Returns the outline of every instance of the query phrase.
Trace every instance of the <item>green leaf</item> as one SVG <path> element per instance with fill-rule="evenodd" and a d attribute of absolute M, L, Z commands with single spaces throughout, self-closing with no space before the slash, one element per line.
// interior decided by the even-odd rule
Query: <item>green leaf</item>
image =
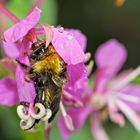
<path fill-rule="evenodd" d="M 89 85 L 92 89 L 94 85 L 94 76 L 92 74 L 89 78 Z"/>
<path fill-rule="evenodd" d="M 140 140 L 140 133 L 137 133 L 134 138 L 134 140 Z"/>
<path fill-rule="evenodd" d="M 0 67 L 0 79 L 4 77 L 5 75 L 6 77 L 7 72 L 5 71 L 3 66 L 1 64 Z"/>
<path fill-rule="evenodd" d="M 72 134 L 68 140 L 87 140 L 85 139 L 89 140 L 93 140 L 93 139 L 90 132 L 90 128 L 88 123 L 86 123 L 82 129 L 81 127 L 81 129 L 76 131 Z M 62 138 L 60 134 L 59 128 L 57 126 L 57 122 L 56 121 L 54 122 L 53 123 L 51 135 L 51 140 L 56 140 L 54 139 L 61 140 L 62 140 Z"/>
<path fill-rule="evenodd" d="M 24 18 L 24 15 L 25 17 L 30 9 L 32 2 L 32 0 L 23 0 L 25 1 L 21 0 L 11 0 L 13 1 L 9 1 L 8 5 L 7 3 L 7 8 L 19 18 Z"/>
<path fill-rule="evenodd" d="M 117 125 L 109 121 L 107 121 L 103 124 L 105 129 L 105 130 L 109 136 L 111 140 L 138 140 L 140 139 L 140 135 L 130 123 L 126 120 L 126 124 L 124 128 L 121 128 Z M 80 130 L 74 132 L 68 140 L 93 140 L 93 138 L 91 134 L 90 125 L 89 121 L 88 120 Z M 51 136 L 51 140 L 53 140 L 57 138 L 57 140 L 62 140 L 61 136 L 60 135 L 59 129 L 56 124 L 57 123 L 55 123 L 52 128 Z"/>
<path fill-rule="evenodd" d="M 46 140 L 44 135 L 44 131 L 41 129 L 39 129 L 35 131 L 22 131 L 23 139 L 26 140 Z"/>
<path fill-rule="evenodd" d="M 11 0 L 13 1 L 9 1 L 6 6 L 10 11 L 20 19 L 24 18 L 27 14 L 31 6 L 32 0 Z M 9 27 L 13 25 L 13 24 L 9 19 L 7 22 L 7 26 Z"/>
<path fill-rule="evenodd" d="M 42 10 L 40 22 L 44 22 L 50 24 L 56 24 L 57 22 L 57 8 L 58 10 L 56 0 L 52 0 L 46 1 L 44 0 L 44 2 L 41 7 L 41 11 Z M 36 0 L 11 0 L 13 1 L 9 1 L 7 5 L 6 5 L 8 9 L 20 19 L 24 18 L 29 12 L 31 8 L 33 3 Z M 7 25 L 10 26 L 13 24 L 10 20 L 8 20 Z"/>
<path fill-rule="evenodd" d="M 126 127 L 122 128 L 117 125 L 112 123 L 112 122 L 109 121 L 104 124 L 104 125 L 106 129 L 107 134 L 110 136 L 111 140 L 135 140 L 135 139 L 134 139 L 136 135 L 140 138 L 140 134 L 138 134 L 138 133 L 132 125 L 127 121 L 126 122 L 125 126 Z M 136 140 L 139 140 L 137 138 Z"/>
<path fill-rule="evenodd" d="M 140 76 L 139 76 L 135 78 L 132 83 L 136 84 L 140 84 Z"/>
<path fill-rule="evenodd" d="M 3 106 L 0 106 L 0 139 L 7 140 L 22 140 L 21 133 L 19 127 L 19 121 L 16 117 L 15 115 L 16 113 L 15 114 L 16 111 L 14 107 L 11 108 Z"/>
<path fill-rule="evenodd" d="M 42 10 L 41 18 L 41 22 L 48 23 L 48 24 L 52 24 L 56 25 L 57 21 L 58 14 L 57 16 L 58 10 L 58 6 L 56 0 L 49 0 L 45 2 L 44 3 L 41 8 Z"/>

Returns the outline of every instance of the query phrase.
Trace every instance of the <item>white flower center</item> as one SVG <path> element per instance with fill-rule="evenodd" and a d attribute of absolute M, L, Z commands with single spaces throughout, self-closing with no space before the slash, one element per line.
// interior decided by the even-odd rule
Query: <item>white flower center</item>
<path fill-rule="evenodd" d="M 93 95 L 91 99 L 91 103 L 95 106 L 100 109 L 106 105 L 106 93 L 105 95 L 100 93 L 97 93 Z"/>

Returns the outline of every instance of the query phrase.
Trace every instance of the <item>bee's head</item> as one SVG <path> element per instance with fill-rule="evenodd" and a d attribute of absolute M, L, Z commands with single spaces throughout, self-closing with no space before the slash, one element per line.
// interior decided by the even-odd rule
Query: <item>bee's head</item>
<path fill-rule="evenodd" d="M 37 41 L 39 42 L 34 42 L 31 47 L 32 51 L 35 51 L 39 49 L 40 48 L 44 48 L 45 46 L 45 42 L 43 42 Z"/>
<path fill-rule="evenodd" d="M 37 58 L 41 58 L 40 57 L 44 51 L 45 49 L 45 42 L 37 42 L 33 43 L 31 47 L 32 53 L 30 54 L 30 58 L 34 60 L 39 59 Z"/>

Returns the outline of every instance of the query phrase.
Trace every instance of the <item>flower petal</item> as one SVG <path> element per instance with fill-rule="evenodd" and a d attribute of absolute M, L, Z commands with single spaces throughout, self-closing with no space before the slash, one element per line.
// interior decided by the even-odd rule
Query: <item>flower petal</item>
<path fill-rule="evenodd" d="M 19 102 L 17 90 L 16 81 L 14 79 L 8 78 L 4 78 L 0 80 L 0 103 L 1 105 L 12 106 Z"/>
<path fill-rule="evenodd" d="M 109 76 L 105 68 L 100 68 L 96 70 L 94 81 L 95 80 L 94 84 L 95 82 L 94 86 L 94 90 L 93 88 L 94 92 L 99 93 L 104 93 L 107 89 L 107 85 L 110 79 L 110 74 Z"/>
<path fill-rule="evenodd" d="M 56 28 L 52 27 L 53 32 L 53 36 L 52 43 L 54 47 L 59 54 L 64 60 L 67 64 L 77 64 L 83 62 L 84 62 L 85 56 L 85 55 L 82 49 L 80 48 L 82 48 L 78 42 L 72 34 L 64 30 L 63 31 L 59 31 L 59 28 Z"/>
<path fill-rule="evenodd" d="M 76 29 L 66 29 L 66 31 L 72 33 L 73 35 L 79 43 L 82 48 L 83 52 L 84 51 L 86 50 L 87 42 L 87 38 L 86 37 L 80 30 Z"/>
<path fill-rule="evenodd" d="M 17 86 L 19 97 L 20 102 L 24 102 L 33 103 L 36 95 L 35 93 L 35 89 L 33 84 L 30 80 L 30 83 L 28 80 L 28 83 L 25 79 L 25 74 L 23 70 L 20 65 L 17 65 L 16 72 L 16 78 Z"/>
<path fill-rule="evenodd" d="M 110 140 L 110 139 L 105 131 L 105 130 L 102 125 L 101 123 L 101 119 L 99 114 L 98 113 L 94 113 L 93 116 L 91 127 L 92 134 L 95 140 Z"/>
<path fill-rule="evenodd" d="M 124 45 L 120 43 L 116 40 L 114 39 L 112 39 L 108 41 L 100 46 L 99 47 L 97 50 L 95 57 L 96 63 L 98 68 L 106 68 L 108 72 L 109 73 L 111 74 L 109 75 L 113 75 L 117 73 L 120 69 L 124 63 L 126 59 L 127 55 L 126 49 L 125 49 Z"/>
<path fill-rule="evenodd" d="M 67 111 L 67 113 L 72 119 L 74 127 L 76 130 L 81 128 L 85 122 L 85 121 L 89 114 L 92 110 L 91 107 L 85 107 L 83 108 L 69 108 Z M 60 132 L 63 138 L 68 138 L 73 132 L 68 129 L 65 124 L 64 119 L 62 116 L 63 115 L 61 115 L 58 120 L 58 127 L 60 130 Z"/>
<path fill-rule="evenodd" d="M 16 43 L 11 43 L 3 41 L 3 48 L 7 56 L 11 58 L 17 58 L 19 55 L 19 48 L 20 48 L 18 44 Z"/>
<path fill-rule="evenodd" d="M 136 102 L 132 102 L 124 100 L 127 105 L 132 109 L 136 111 L 140 111 L 140 85 L 129 84 L 129 85 L 122 89 L 121 92 L 125 94 L 123 95 L 127 94 L 125 95 L 130 95 L 130 99 L 131 97 L 130 101 L 132 99 L 131 96 L 134 97 L 136 97 L 138 101 Z"/>
<path fill-rule="evenodd" d="M 73 65 L 69 65 L 67 66 L 68 78 L 68 82 L 65 87 L 66 90 L 70 93 L 74 95 L 75 97 L 80 98 L 83 92 L 83 90 L 85 86 L 85 85 L 88 81 L 87 76 L 87 72 L 84 64 L 82 63 L 78 63 L 80 64 Z"/>
<path fill-rule="evenodd" d="M 11 43 L 11 42 L 15 42 L 20 39 L 27 34 L 27 32 L 35 26 L 38 22 L 40 18 L 40 16 L 41 10 L 39 8 L 35 7 L 31 13 L 24 19 L 17 23 L 6 31 L 4 33 L 4 37 L 6 42 Z"/>
<path fill-rule="evenodd" d="M 121 110 L 124 114 L 132 124 L 137 130 L 139 133 L 140 131 L 140 119 L 138 115 L 137 116 L 136 112 L 133 112 L 135 111 L 128 107 L 130 106 L 126 106 L 128 105 L 123 102 L 124 101 L 118 100 L 116 100 L 116 103 L 120 110 L 120 112 Z"/>

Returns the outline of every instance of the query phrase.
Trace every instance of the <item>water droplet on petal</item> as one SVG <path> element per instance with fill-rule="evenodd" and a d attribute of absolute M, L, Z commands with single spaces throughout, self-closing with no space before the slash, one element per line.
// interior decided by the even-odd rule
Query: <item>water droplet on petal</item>
<path fill-rule="evenodd" d="M 61 33 L 63 33 L 64 29 L 63 27 L 59 27 L 58 31 Z"/>
<path fill-rule="evenodd" d="M 84 73 L 87 73 L 87 70 L 84 70 Z"/>
<path fill-rule="evenodd" d="M 71 33 L 67 33 L 69 34 L 67 36 L 69 40 L 72 40 L 73 37 Z"/>

